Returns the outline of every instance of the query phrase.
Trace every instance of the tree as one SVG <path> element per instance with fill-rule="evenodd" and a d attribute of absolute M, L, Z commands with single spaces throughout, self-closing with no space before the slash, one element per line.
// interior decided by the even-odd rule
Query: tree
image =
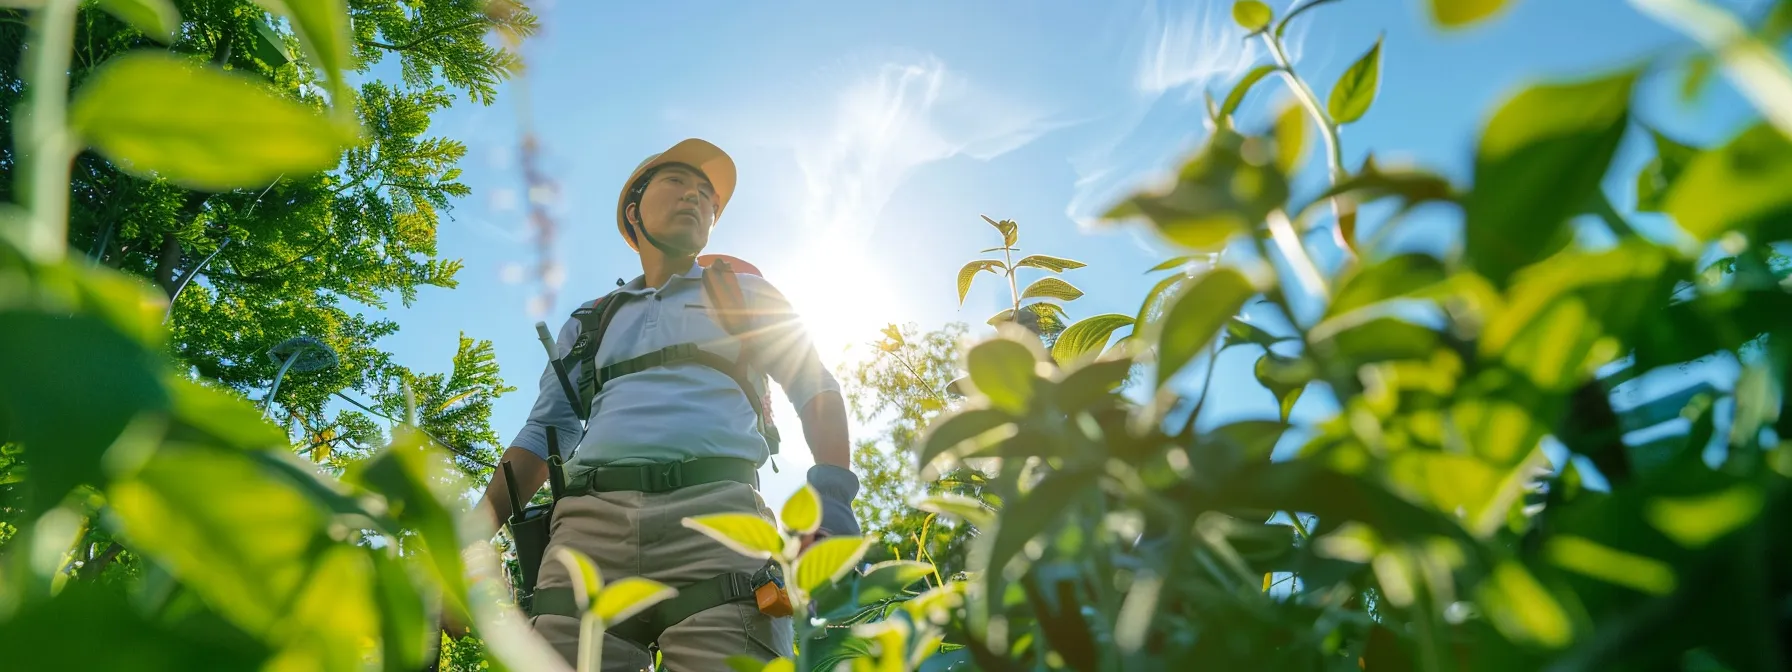
<path fill-rule="evenodd" d="M 262 396 L 280 367 L 266 355 L 271 346 L 298 335 L 316 337 L 336 353 L 337 366 L 284 379 L 274 406 L 288 429 L 302 435 L 367 439 L 373 418 L 349 410 L 324 423 L 325 406 L 340 390 L 357 390 L 392 411 L 393 384 L 420 376 L 394 363 L 377 341 L 397 331 L 396 323 L 359 313 L 358 305 L 382 310 L 392 300 L 408 305 L 423 287 L 453 288 L 461 262 L 437 257 L 436 231 L 440 215 L 469 190 L 458 179 L 465 146 L 457 140 L 428 135 L 431 114 L 463 97 L 487 105 L 516 62 L 514 56 L 484 41 L 493 28 L 526 34 L 534 31 L 535 17 L 512 0 L 499 0 L 507 11 L 491 11 L 486 0 L 350 0 L 350 70 L 368 74 L 376 64 L 397 60 L 400 82 L 369 81 L 350 91 L 301 54 L 301 40 L 289 27 L 251 0 L 187 0 L 177 3 L 180 25 L 166 46 L 118 17 L 101 11 L 79 12 L 70 75 L 75 90 L 101 65 L 135 49 L 161 49 L 257 78 L 282 96 L 323 110 L 334 91 L 341 90 L 362 127 L 365 141 L 346 150 L 335 169 L 315 174 L 283 174 L 258 187 L 217 192 L 121 166 L 90 150 L 78 155 L 71 175 L 68 243 L 93 261 L 143 278 L 176 300 L 169 310 L 170 350 L 195 372 L 253 398 Z M 13 137 L 12 111 L 22 100 L 21 57 L 25 11 L 11 9 L 0 28 L 0 133 Z M 0 192 L 14 197 L 12 142 L 0 157 Z M 455 422 L 469 426 L 482 423 L 488 403 L 461 404 Z M 489 432 L 459 432 L 460 437 L 490 440 Z M 494 381 L 483 395 L 504 389 Z"/>

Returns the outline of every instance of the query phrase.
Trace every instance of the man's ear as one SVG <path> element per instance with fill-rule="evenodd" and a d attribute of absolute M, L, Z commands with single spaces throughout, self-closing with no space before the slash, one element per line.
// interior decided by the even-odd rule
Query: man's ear
<path fill-rule="evenodd" d="M 625 218 L 627 222 L 635 226 L 640 226 L 638 207 L 638 203 L 629 203 L 625 208 Z"/>

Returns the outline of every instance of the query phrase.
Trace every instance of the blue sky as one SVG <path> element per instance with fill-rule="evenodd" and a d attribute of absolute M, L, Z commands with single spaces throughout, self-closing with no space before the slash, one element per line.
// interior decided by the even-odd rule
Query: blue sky
<path fill-rule="evenodd" d="M 887 322 L 913 322 L 928 328 L 959 319 L 978 327 L 1007 300 L 1005 284 L 984 275 L 961 310 L 956 303 L 955 270 L 997 236 L 979 214 L 1021 222 L 1023 251 L 1073 257 L 1090 265 L 1065 276 L 1089 294 L 1068 306 L 1071 316 L 1133 312 L 1151 283 L 1142 271 L 1177 253 L 1140 227 L 1098 228 L 1091 219 L 1138 184 L 1170 168 L 1203 137 L 1201 89 L 1220 95 L 1265 53 L 1230 22 L 1230 0 L 850 3 L 798 2 L 599 3 L 558 1 L 536 3 L 544 31 L 528 45 L 528 91 L 508 85 L 494 107 L 464 103 L 438 115 L 432 131 L 467 143 L 464 180 L 472 189 L 439 228 L 440 253 L 466 261 L 458 289 L 426 291 L 412 307 L 384 311 L 403 331 L 383 342 L 400 363 L 432 371 L 449 361 L 456 331 L 494 342 L 506 381 L 522 389 L 499 400 L 493 422 L 507 441 L 526 416 L 545 357 L 531 327 L 538 318 L 557 326 L 572 307 L 641 272 L 637 261 L 615 233 L 612 208 L 621 182 L 641 158 L 686 137 L 703 137 L 730 151 L 740 170 L 739 189 L 715 232 L 710 250 L 751 260 L 804 311 L 829 363 L 841 363 L 847 343 L 868 341 Z M 1633 64 L 1668 47 L 1685 53 L 1690 43 L 1618 0 L 1519 0 L 1499 19 L 1466 32 L 1442 33 L 1431 27 L 1419 0 L 1346 0 L 1307 13 L 1289 33 L 1297 69 L 1323 96 L 1340 73 L 1379 37 L 1385 38 L 1380 96 L 1368 116 L 1344 129 L 1345 160 L 1354 167 L 1370 149 L 1380 162 L 1415 161 L 1467 183 L 1477 131 L 1499 101 L 1529 81 L 1585 75 Z M 518 156 L 519 113 L 525 113 L 546 144 L 542 166 L 559 187 L 552 199 L 565 281 L 544 316 L 530 311 L 540 292 Z M 1673 73 L 1646 81 L 1637 117 L 1686 140 L 1712 141 L 1728 134 L 1752 115 L 1734 92 L 1718 80 L 1696 107 L 1676 103 Z M 1249 378 L 1252 354 L 1236 350 L 1219 365 L 1215 417 L 1272 416 L 1274 401 Z M 1390 249 L 1443 249 L 1457 234 L 1449 213 L 1427 213 L 1390 240 Z M 810 460 L 800 440 L 790 440 L 765 490 L 774 503 L 795 487 Z M 1262 129 L 1288 94 L 1279 81 L 1265 81 L 1236 117 L 1246 129 Z M 1632 136 L 1607 187 L 1621 209 L 1634 201 L 1631 177 L 1649 156 Z M 1314 149 L 1300 184 L 1307 197 L 1320 187 L 1324 158 Z M 1302 416 L 1326 412 L 1327 400 L 1317 393 L 1298 407 Z M 792 411 L 786 408 L 787 437 L 799 438 Z"/>

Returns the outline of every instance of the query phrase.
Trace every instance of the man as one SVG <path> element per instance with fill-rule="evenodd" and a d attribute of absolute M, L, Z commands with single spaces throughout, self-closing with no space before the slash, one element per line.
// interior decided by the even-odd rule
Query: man
<path fill-rule="evenodd" d="M 566 465 L 568 493 L 557 502 L 531 615 L 533 627 L 571 663 L 576 659 L 579 622 L 570 606 L 571 576 L 553 557 L 558 548 L 576 549 L 595 560 L 606 582 L 638 575 L 691 593 L 717 594 L 716 603 L 656 633 L 630 627 L 605 633 L 604 670 L 651 670 L 655 643 L 668 670 L 724 670 L 727 657 L 744 654 L 764 660 L 793 655 L 790 617 L 769 617 L 750 596 L 714 592 L 717 576 L 763 573 L 765 561 L 747 558 L 680 524 L 685 517 L 728 512 L 752 513 L 775 520 L 756 488 L 758 470 L 772 451 L 749 392 L 739 378 L 697 361 L 661 362 L 656 353 L 680 344 L 695 344 L 703 352 L 765 372 L 780 385 L 799 412 L 804 435 L 816 462 L 807 477 L 823 499 L 823 534 L 860 534 L 849 507 L 860 486 L 850 470 L 845 407 L 836 381 L 823 365 L 787 301 L 756 274 L 736 273 L 745 304 L 748 343 L 724 328 L 703 288 L 705 271 L 696 261 L 735 187 L 736 169 L 729 156 L 709 142 L 690 138 L 642 162 L 624 183 L 616 211 L 620 235 L 639 255 L 643 273 L 606 299 L 617 302 L 594 355 L 606 378 L 591 396 L 586 430 L 553 368 L 543 372 L 534 410 L 501 459 L 511 464 L 521 500 L 538 490 L 549 475 L 547 430 L 554 427 L 562 446 L 577 446 Z M 481 503 L 500 525 L 512 513 L 506 481 L 494 476 Z M 558 355 L 565 357 L 581 333 L 581 320 L 569 318 L 557 336 Z M 590 363 L 568 359 L 568 379 L 577 380 Z"/>

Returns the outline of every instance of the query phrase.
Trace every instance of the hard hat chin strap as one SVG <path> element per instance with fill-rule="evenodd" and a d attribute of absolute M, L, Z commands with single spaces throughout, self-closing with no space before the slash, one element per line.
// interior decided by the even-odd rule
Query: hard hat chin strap
<path fill-rule="evenodd" d="M 639 225 L 632 221 L 628 221 L 629 232 L 646 239 L 648 243 L 669 257 L 695 256 L 701 252 L 701 248 L 690 250 L 683 250 L 664 243 L 652 236 L 643 225 Z"/>

